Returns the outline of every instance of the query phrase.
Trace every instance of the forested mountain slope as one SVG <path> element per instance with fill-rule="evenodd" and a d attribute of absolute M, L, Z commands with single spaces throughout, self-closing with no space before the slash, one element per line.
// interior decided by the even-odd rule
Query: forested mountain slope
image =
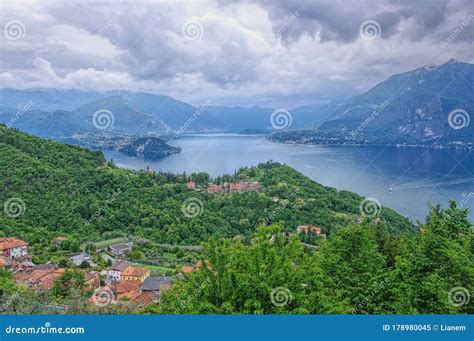
<path fill-rule="evenodd" d="M 251 235 L 259 224 L 269 224 L 281 221 L 286 231 L 294 231 L 297 225 L 319 225 L 329 235 L 338 228 L 362 219 L 359 205 L 364 199 L 356 194 L 327 187 L 318 184 L 287 166 L 269 162 L 256 167 L 244 168 L 234 175 L 209 179 L 208 174 L 178 175 L 121 169 L 106 161 L 101 153 L 74 146 L 60 144 L 0 126 L 0 203 L 19 198 L 23 211 L 19 216 L 13 218 L 1 213 L 0 220 L 3 234 L 20 237 L 35 245 L 49 243 L 59 232 L 82 242 L 89 240 L 100 240 L 103 233 L 113 231 L 145 238 L 158 242 L 182 244 L 197 244 L 213 236 Z M 262 187 L 260 192 L 253 191 L 244 193 L 206 193 L 208 182 L 220 183 L 226 182 L 259 181 Z M 392 232 L 413 231 L 408 220 L 388 208 L 383 208 L 377 218 L 379 223 Z M 191 218 L 182 213 L 190 199 L 198 202 L 199 214 Z M 185 182 L 195 180 L 201 192 L 186 189 Z"/>

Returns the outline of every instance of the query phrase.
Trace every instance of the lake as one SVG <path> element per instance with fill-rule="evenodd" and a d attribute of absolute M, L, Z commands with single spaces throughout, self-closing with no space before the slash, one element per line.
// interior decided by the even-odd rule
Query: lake
<path fill-rule="evenodd" d="M 150 161 L 128 156 L 116 151 L 105 151 L 104 155 L 118 166 L 131 169 L 145 169 L 148 164 L 152 170 L 159 170 L 176 173 L 208 172 L 212 177 L 233 172 L 243 166 L 248 166 L 271 160 L 287 164 L 314 180 L 324 185 L 355 192 L 363 196 L 376 198 L 383 205 L 394 209 L 415 221 L 419 220 L 424 221 L 428 210 L 428 202 L 445 206 L 449 199 L 454 199 L 463 207 L 474 211 L 474 155 L 472 151 L 418 148 L 408 147 L 338 147 L 280 144 L 267 141 L 263 136 L 228 134 L 212 134 L 207 135 L 185 135 L 169 143 L 182 148 L 182 152 L 162 159 Z M 474 212 L 470 212 L 470 220 L 474 222 Z"/>

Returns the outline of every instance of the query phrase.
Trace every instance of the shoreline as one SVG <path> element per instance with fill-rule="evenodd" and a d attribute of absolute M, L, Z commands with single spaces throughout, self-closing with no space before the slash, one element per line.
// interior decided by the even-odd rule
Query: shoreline
<path fill-rule="evenodd" d="M 351 147 L 383 147 L 406 148 L 415 148 L 434 149 L 443 150 L 447 149 L 452 150 L 452 149 L 457 150 L 470 151 L 474 150 L 474 146 L 463 146 L 461 147 L 457 146 L 435 145 L 413 144 L 379 144 L 375 143 L 373 144 L 365 143 L 367 144 L 353 143 L 310 143 L 291 141 L 280 141 L 276 140 L 266 137 L 267 140 L 271 142 L 276 143 L 291 145 L 313 145 L 318 146 Z"/>

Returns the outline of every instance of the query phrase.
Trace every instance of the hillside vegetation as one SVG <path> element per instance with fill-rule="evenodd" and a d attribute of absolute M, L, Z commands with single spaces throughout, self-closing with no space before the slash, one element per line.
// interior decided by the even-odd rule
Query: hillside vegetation
<path fill-rule="evenodd" d="M 80 242 L 101 240 L 104 233 L 114 232 L 148 239 L 158 243 L 181 244 L 198 244 L 212 236 L 229 237 L 240 235 L 252 235 L 258 225 L 282 222 L 284 231 L 294 231 L 299 224 L 322 226 L 323 232 L 329 235 L 339 228 L 361 219 L 360 204 L 363 198 L 351 192 L 341 191 L 318 184 L 287 166 L 270 162 L 249 168 L 244 168 L 235 174 L 212 179 L 205 173 L 181 175 L 120 169 L 105 160 L 101 152 L 93 152 L 86 149 L 45 140 L 2 126 L 0 136 L 0 203 L 5 203 L 10 199 L 20 199 L 24 207 L 22 214 L 16 217 L 0 214 L 1 233 L 22 238 L 34 246 L 47 245 L 58 233 Z M 263 187 L 260 192 L 208 194 L 205 190 L 209 181 L 216 183 L 243 181 L 259 181 Z M 414 231 L 409 221 L 390 209 L 382 208 L 377 222 L 393 233 Z M 183 211 L 190 200 L 198 203 L 198 214 L 192 217 L 186 216 Z M 193 179 L 202 190 L 198 192 L 186 189 L 185 183 Z"/>

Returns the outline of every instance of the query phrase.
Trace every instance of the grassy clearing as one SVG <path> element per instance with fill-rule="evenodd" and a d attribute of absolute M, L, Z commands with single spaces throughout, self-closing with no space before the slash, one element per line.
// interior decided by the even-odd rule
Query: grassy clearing
<path fill-rule="evenodd" d="M 167 272 L 171 271 L 175 272 L 177 270 L 174 268 L 169 268 L 156 265 L 152 265 L 139 263 L 132 263 L 133 266 L 139 266 L 148 268 L 150 270 L 150 274 L 153 275 L 163 275 Z"/>
<path fill-rule="evenodd" d="M 120 237 L 118 238 L 104 240 L 97 242 L 93 243 L 96 247 L 98 249 L 105 248 L 111 245 L 122 243 L 126 243 L 130 241 L 129 240 L 127 237 Z"/>

